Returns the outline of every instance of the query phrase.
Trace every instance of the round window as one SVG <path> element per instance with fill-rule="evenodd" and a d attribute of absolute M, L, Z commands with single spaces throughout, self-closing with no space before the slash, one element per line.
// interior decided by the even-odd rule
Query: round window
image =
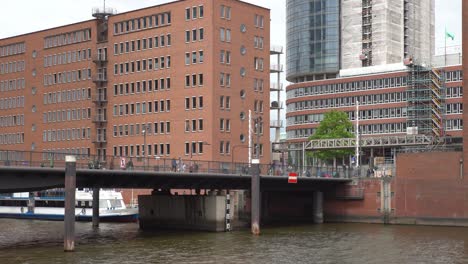
<path fill-rule="evenodd" d="M 32 108 L 32 112 L 36 112 L 36 110 L 37 110 L 35 105 L 33 105 Z"/>
<path fill-rule="evenodd" d="M 241 32 L 244 33 L 246 32 L 246 25 L 245 24 L 241 24 L 240 29 Z"/>
<path fill-rule="evenodd" d="M 246 47 L 242 45 L 240 49 L 240 51 L 241 55 L 245 55 L 246 53 Z"/>
<path fill-rule="evenodd" d="M 241 142 L 245 142 L 246 138 L 244 134 L 241 134 L 240 136 L 240 140 Z"/>
<path fill-rule="evenodd" d="M 246 113 L 242 112 L 240 114 L 240 119 L 243 120 L 245 119 L 245 114 Z"/>
<path fill-rule="evenodd" d="M 241 67 L 240 72 L 241 77 L 245 77 L 246 73 L 246 71 L 244 67 Z"/>
<path fill-rule="evenodd" d="M 245 99 L 246 93 L 244 89 L 243 88 L 240 92 L 240 97 L 243 99 Z"/>

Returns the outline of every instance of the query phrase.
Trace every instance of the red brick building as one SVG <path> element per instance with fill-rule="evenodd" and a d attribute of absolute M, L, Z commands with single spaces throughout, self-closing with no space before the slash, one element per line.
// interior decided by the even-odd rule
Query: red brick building
<path fill-rule="evenodd" d="M 269 131 L 269 56 L 270 14 L 268 9 L 235 0 L 183 0 L 114 15 L 112 10 L 94 10 L 91 20 L 0 40 L 0 149 L 26 150 L 98 155 L 103 161 L 106 155 L 139 157 L 143 156 L 167 158 L 182 157 L 182 159 L 211 160 L 231 163 L 233 146 L 249 144 L 249 109 L 255 117 L 262 116 L 259 150 L 262 164 L 270 162 Z M 248 148 L 236 149 L 235 161 L 247 162 Z"/>

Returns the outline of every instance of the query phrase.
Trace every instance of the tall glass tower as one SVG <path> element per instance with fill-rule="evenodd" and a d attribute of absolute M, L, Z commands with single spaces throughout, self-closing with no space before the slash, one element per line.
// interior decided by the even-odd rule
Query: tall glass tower
<path fill-rule="evenodd" d="M 287 64 L 286 79 L 292 83 L 332 78 L 336 77 L 340 69 L 340 0 L 287 0 L 287 51 L 286 58 Z"/>

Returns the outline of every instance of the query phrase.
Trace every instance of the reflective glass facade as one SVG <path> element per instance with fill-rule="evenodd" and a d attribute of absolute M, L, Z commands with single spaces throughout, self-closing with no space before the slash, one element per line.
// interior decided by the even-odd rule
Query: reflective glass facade
<path fill-rule="evenodd" d="M 286 75 L 288 81 L 295 82 L 299 79 L 309 80 L 316 79 L 321 79 L 324 75 L 338 73 L 340 66 L 340 44 L 339 40 L 340 28 L 340 5 L 339 0 L 287 0 L 287 51 L 286 55 L 287 67 Z"/>

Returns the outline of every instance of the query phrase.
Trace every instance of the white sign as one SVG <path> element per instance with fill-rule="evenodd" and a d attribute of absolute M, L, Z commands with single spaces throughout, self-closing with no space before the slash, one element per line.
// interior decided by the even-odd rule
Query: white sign
<path fill-rule="evenodd" d="M 123 157 L 121 157 L 120 162 L 120 167 L 121 169 L 125 169 L 126 167 L 126 159 Z"/>

